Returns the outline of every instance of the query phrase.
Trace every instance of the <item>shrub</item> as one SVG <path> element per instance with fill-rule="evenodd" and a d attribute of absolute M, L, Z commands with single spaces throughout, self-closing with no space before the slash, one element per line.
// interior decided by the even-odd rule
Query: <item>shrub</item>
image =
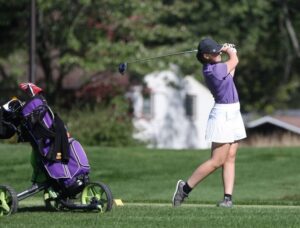
<path fill-rule="evenodd" d="M 89 145 L 114 146 L 126 146 L 133 145 L 137 144 L 132 137 L 133 126 L 129 114 L 128 115 L 129 106 L 128 102 L 121 96 L 116 96 L 118 97 L 113 98 L 109 106 L 105 107 L 103 106 L 79 108 L 75 108 L 68 112 L 64 111 L 59 112 L 59 114 L 62 118 L 67 126 L 69 131 L 73 137 L 79 140 L 82 144 Z"/>

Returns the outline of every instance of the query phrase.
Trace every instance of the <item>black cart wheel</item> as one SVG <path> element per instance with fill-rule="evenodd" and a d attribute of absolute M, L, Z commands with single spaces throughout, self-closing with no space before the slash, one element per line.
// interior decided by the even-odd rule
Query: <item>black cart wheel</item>
<path fill-rule="evenodd" d="M 111 210 L 113 205 L 113 198 L 112 193 L 109 187 L 105 184 L 101 182 L 89 182 L 85 187 L 82 192 L 81 197 L 81 203 L 85 205 L 90 204 L 96 204 L 100 212 L 107 212 Z"/>
<path fill-rule="evenodd" d="M 0 216 L 7 216 L 16 213 L 18 208 L 18 200 L 17 195 L 14 189 L 7 185 L 0 185 Z"/>

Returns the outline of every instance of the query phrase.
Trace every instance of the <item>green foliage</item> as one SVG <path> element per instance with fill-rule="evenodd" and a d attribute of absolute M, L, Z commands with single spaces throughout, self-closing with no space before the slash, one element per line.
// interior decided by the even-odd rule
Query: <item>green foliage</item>
<path fill-rule="evenodd" d="M 0 29 L 1 33 L 0 40 L 0 54 L 1 58 L 9 56 L 12 53 L 17 50 L 26 48 L 28 41 L 28 31 L 26 27 L 29 16 L 29 10 L 28 10 L 30 6 L 29 1 L 25 0 L 12 1 L 0 0 Z"/>
<path fill-rule="evenodd" d="M 59 112 L 68 128 L 68 129 L 72 136 L 79 140 L 82 144 L 89 145 L 114 146 L 129 146 L 137 143 L 132 139 L 132 132 L 133 128 L 132 124 L 131 119 L 128 114 L 129 109 L 128 104 L 123 97 L 118 96 L 114 97 L 111 103 L 108 107 L 101 106 L 92 108 L 87 107 L 83 108 L 75 108 L 70 111 L 63 110 Z"/>
<path fill-rule="evenodd" d="M 270 112 L 279 108 L 299 107 L 298 99 L 300 92 L 299 76 L 300 68 L 299 34 L 300 28 L 299 1 L 295 0 L 280 1 L 276 0 L 264 1 L 259 0 L 225 1 L 221 0 L 203 1 L 159 0 L 149 1 L 133 0 L 129 1 L 109 0 L 59 0 L 55 1 L 43 0 L 37 0 L 38 21 L 37 32 L 37 46 L 38 62 L 41 66 L 42 72 L 39 83 L 43 85 L 53 102 L 57 101 L 61 97 L 64 79 L 78 69 L 82 70 L 81 82 L 88 82 L 92 75 L 103 72 L 117 72 L 118 64 L 125 61 L 156 56 L 169 53 L 195 49 L 200 39 L 206 36 L 210 36 L 220 42 L 232 42 L 237 45 L 240 61 L 235 78 L 239 90 L 243 111 L 257 111 Z M 0 56 L 5 62 L 7 55 L 12 55 L 20 49 L 26 50 L 28 34 L 28 11 L 20 10 L 28 7 L 28 1 L 1 1 L 1 7 L 0 28 L 6 36 L 1 36 L 1 47 Z M 184 74 L 192 74 L 201 80 L 201 67 L 194 55 L 175 56 L 137 64 L 129 64 L 128 73 L 131 77 L 140 77 L 154 70 L 167 69 L 170 63 L 178 64 Z M 6 63 L 0 63 L 0 73 L 3 82 L 13 77 L 11 71 L 7 72 Z M 20 80 L 22 75 L 18 74 L 16 81 Z M 23 51 L 22 57 L 26 60 L 26 56 Z"/>
<path fill-rule="evenodd" d="M 25 52 L 28 46 L 29 38 L 27 26 L 29 15 L 29 10 L 30 5 L 27 0 L 10 1 L 0 0 L 0 29 L 1 33 L 0 38 L 0 87 L 1 85 L 0 93 L 0 101 L 1 103 L 7 100 L 10 97 L 18 94 L 12 92 L 17 86 L 17 81 L 26 73 L 27 69 L 27 58 Z"/>

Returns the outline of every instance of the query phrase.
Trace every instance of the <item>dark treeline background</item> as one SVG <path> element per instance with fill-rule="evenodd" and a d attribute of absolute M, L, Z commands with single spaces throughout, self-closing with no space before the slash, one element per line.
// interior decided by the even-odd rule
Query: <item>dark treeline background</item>
<path fill-rule="evenodd" d="M 236 81 L 239 88 L 244 111 L 260 110 L 269 112 L 278 108 L 298 108 L 300 95 L 300 50 L 299 45 L 300 23 L 300 2 L 296 0 L 239 0 L 186 1 L 172 0 L 149 1 L 135 0 L 126 1 L 114 0 L 37 0 L 37 52 L 38 74 L 36 82 L 45 88 L 52 102 L 56 101 L 68 84 L 70 76 L 77 72 L 75 80 L 69 88 L 77 90 L 89 81 L 92 76 L 104 73 L 107 75 L 116 73 L 118 64 L 127 60 L 155 56 L 172 52 L 195 49 L 200 39 L 209 35 L 220 42 L 231 42 L 237 45 L 240 58 Z M 28 57 L 30 5 L 30 0 L 0 0 L 0 73 L 1 89 L 5 90 L 16 86 L 16 82 L 25 81 L 28 77 Z M 128 73 L 133 78 L 138 78 L 154 70 L 167 68 L 169 63 L 177 63 L 184 74 L 193 74 L 201 81 L 200 66 L 193 55 L 182 57 L 176 56 L 130 66 Z"/>
<path fill-rule="evenodd" d="M 118 72 L 119 63 L 135 59 L 156 56 L 174 52 L 196 49 L 201 38 L 209 36 L 220 42 L 236 43 L 240 59 L 235 79 L 240 92 L 240 96 L 243 112 L 258 112 L 271 113 L 277 109 L 300 108 L 300 50 L 299 46 L 300 28 L 300 0 L 227 0 L 196 1 L 192 0 L 155 0 L 151 1 L 131 0 L 36 0 L 37 13 L 36 58 L 38 68 L 35 82 L 45 89 L 50 103 L 58 106 L 71 108 L 75 105 L 89 104 L 92 109 L 101 104 L 101 107 L 116 107 L 117 97 L 123 95 L 130 84 L 140 80 L 142 76 L 155 70 L 168 68 L 170 63 L 178 64 L 183 74 L 192 74 L 202 81 L 201 66 L 197 61 L 194 54 L 157 59 L 153 61 L 130 65 L 126 76 L 121 76 Z M 30 7 L 30 0 L 0 0 L 0 68 L 1 102 L 9 96 L 17 94 L 17 83 L 28 80 Z"/>

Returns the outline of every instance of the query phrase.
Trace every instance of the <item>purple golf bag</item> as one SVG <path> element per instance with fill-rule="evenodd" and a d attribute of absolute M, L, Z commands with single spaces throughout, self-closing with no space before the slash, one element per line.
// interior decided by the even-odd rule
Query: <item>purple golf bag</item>
<path fill-rule="evenodd" d="M 49 177 L 57 181 L 61 187 L 68 190 L 77 186 L 79 180 L 87 179 L 90 169 L 88 159 L 84 150 L 79 142 L 73 138 L 69 137 L 64 124 L 57 114 L 53 113 L 43 96 L 35 95 L 23 105 L 21 113 L 24 120 L 23 126 L 25 126 L 28 137 L 34 149 L 38 151 L 44 167 Z"/>

